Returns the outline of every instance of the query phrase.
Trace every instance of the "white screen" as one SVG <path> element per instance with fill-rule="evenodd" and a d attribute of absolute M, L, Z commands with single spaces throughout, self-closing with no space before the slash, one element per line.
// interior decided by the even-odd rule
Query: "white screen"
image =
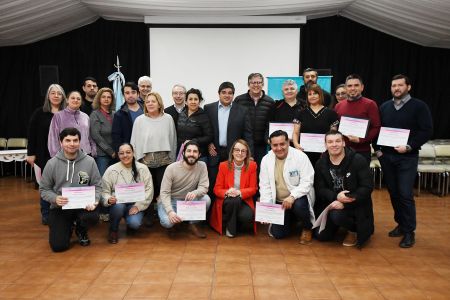
<path fill-rule="evenodd" d="M 165 107 L 173 104 L 171 90 L 174 84 L 180 83 L 188 88 L 198 88 L 203 92 L 204 104 L 213 102 L 218 100 L 218 86 L 225 81 L 229 81 L 233 83 L 236 89 L 235 96 L 245 93 L 248 89 L 247 82 L 247 76 L 251 73 L 258 72 L 266 76 L 298 76 L 300 43 L 300 28 L 150 28 L 150 74 L 153 84 L 153 91 L 159 92 L 163 98 Z M 266 80 L 265 89 L 268 85 Z"/>

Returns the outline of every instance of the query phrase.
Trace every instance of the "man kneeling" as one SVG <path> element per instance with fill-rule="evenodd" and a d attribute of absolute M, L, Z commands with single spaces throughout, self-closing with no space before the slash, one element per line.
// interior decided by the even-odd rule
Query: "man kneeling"
<path fill-rule="evenodd" d="M 177 201 L 206 201 L 206 212 L 210 208 L 211 200 L 207 194 L 209 186 L 209 182 L 206 164 L 202 161 L 198 161 L 200 156 L 200 147 L 198 143 L 191 140 L 184 145 L 183 160 L 172 163 L 166 169 L 162 180 L 160 194 L 160 199 L 158 203 L 158 215 L 162 226 L 170 230 L 174 225 L 183 221 L 176 213 L 177 207 Z M 189 230 L 196 236 L 200 238 L 205 238 L 206 236 L 202 230 L 196 226 L 197 221 L 190 221 Z"/>
<path fill-rule="evenodd" d="M 361 247 L 370 237 L 374 231 L 374 220 L 372 206 L 371 193 L 373 189 L 372 177 L 366 159 L 349 148 L 345 148 L 345 142 L 342 134 L 338 131 L 330 131 L 325 136 L 325 142 L 327 150 L 317 162 L 315 168 L 315 183 L 316 197 L 315 210 L 317 215 L 328 207 L 328 214 L 325 228 L 319 232 L 319 227 L 316 231 L 317 240 L 325 241 L 332 240 L 339 227 L 345 228 L 348 232 L 343 244 L 345 246 L 356 246 Z"/>
<path fill-rule="evenodd" d="M 94 159 L 80 150 L 80 143 L 81 135 L 77 128 L 65 128 L 59 135 L 61 145 L 61 149 L 53 158 L 49 160 L 44 170 L 40 183 L 40 192 L 43 199 L 51 203 L 49 214 L 49 242 L 53 251 L 58 252 L 64 251 L 68 249 L 70 245 L 70 240 L 75 221 L 75 230 L 81 246 L 88 246 L 90 243 L 87 232 L 87 224 L 98 222 L 98 214 L 95 210 L 99 201 L 101 193 L 101 178 Z M 67 198 L 62 196 L 62 188 L 67 187 L 85 187 L 88 186 L 95 186 L 95 203 L 87 206 L 85 209 L 61 209 L 71 201 Z"/>
<path fill-rule="evenodd" d="M 269 227 L 269 235 L 278 239 L 283 238 L 289 235 L 293 217 L 303 222 L 303 228 L 300 240 L 300 244 L 307 244 L 311 243 L 312 232 L 311 230 L 314 219 L 314 213 L 312 209 L 314 202 L 314 190 L 313 186 L 314 170 L 306 154 L 299 150 L 289 146 L 289 141 L 287 133 L 281 130 L 276 130 L 270 136 L 270 145 L 272 150 L 264 156 L 261 163 L 260 178 L 260 201 L 263 203 L 280 203 L 285 211 L 284 216 L 284 225 L 271 224 Z"/>

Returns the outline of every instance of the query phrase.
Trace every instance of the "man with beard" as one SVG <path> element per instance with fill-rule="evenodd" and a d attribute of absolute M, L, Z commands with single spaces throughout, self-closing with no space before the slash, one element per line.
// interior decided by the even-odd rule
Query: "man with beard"
<path fill-rule="evenodd" d="M 160 196 L 158 203 L 158 213 L 161 225 L 169 230 L 169 234 L 173 233 L 173 226 L 184 221 L 176 214 L 177 201 L 206 201 L 206 210 L 208 210 L 211 203 L 209 196 L 207 195 L 209 184 L 207 169 L 206 164 L 198 160 L 201 154 L 199 150 L 201 146 L 196 142 L 191 140 L 185 144 L 183 152 L 183 160 L 172 163 L 166 168 L 161 185 Z M 199 238 L 205 238 L 206 234 L 197 226 L 198 221 L 189 221 L 189 229 L 192 234 Z"/>
<path fill-rule="evenodd" d="M 137 85 L 133 82 L 127 82 L 122 89 L 123 94 L 125 99 L 125 103 L 121 106 L 120 110 L 115 113 L 112 125 L 112 130 L 111 134 L 112 136 L 113 150 L 117 153 L 121 144 L 126 143 L 130 143 L 133 125 L 136 118 L 142 114 L 143 114 L 143 104 L 138 100 L 139 94 L 139 90 Z"/>
<path fill-rule="evenodd" d="M 409 248 L 413 246 L 415 242 L 416 215 L 413 188 L 417 172 L 418 160 L 418 154 L 420 147 L 431 138 L 433 129 L 431 113 L 426 103 L 416 98 L 410 96 L 411 83 L 408 77 L 400 74 L 393 77 L 391 83 L 391 91 L 393 99 L 385 102 L 380 106 L 381 126 L 386 127 L 408 129 L 410 130 L 408 141 L 406 145 L 399 145 L 395 147 L 381 146 L 375 146 L 376 153 L 381 165 L 383 171 L 384 179 L 388 188 L 394 212 L 394 219 L 398 225 L 393 230 L 388 233 L 389 237 L 402 237 L 399 246 L 403 248 Z"/>
<path fill-rule="evenodd" d="M 303 71 L 303 77 L 304 85 L 300 87 L 296 97 L 299 102 L 305 107 L 308 105 L 307 96 L 307 89 L 308 85 L 313 84 L 317 84 L 318 77 L 318 73 L 315 69 L 311 68 L 308 68 Z M 322 104 L 326 107 L 330 107 L 331 101 L 331 95 L 326 91 L 322 88 L 324 99 L 324 103 Z"/>
<path fill-rule="evenodd" d="M 98 91 L 98 87 L 96 78 L 91 77 L 86 77 L 83 84 L 82 88 L 85 94 L 85 98 L 82 100 L 82 104 L 80 108 L 81 111 L 85 113 L 89 116 L 91 113 L 93 109 L 92 104 L 95 97 Z"/>
<path fill-rule="evenodd" d="M 348 98 L 340 102 L 335 106 L 335 110 L 340 118 L 343 116 L 369 120 L 366 136 L 362 138 L 356 136 L 350 135 L 345 136 L 346 145 L 365 157 L 369 166 L 371 159 L 371 150 L 370 145 L 376 138 L 380 129 L 380 118 L 378 108 L 376 102 L 368 98 L 362 96 L 364 86 L 362 78 L 356 74 L 352 74 L 346 77 L 346 87 Z"/>

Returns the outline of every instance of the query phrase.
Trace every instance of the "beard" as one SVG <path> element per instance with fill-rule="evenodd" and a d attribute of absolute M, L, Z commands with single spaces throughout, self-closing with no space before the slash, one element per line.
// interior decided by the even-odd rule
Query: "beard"
<path fill-rule="evenodd" d="M 195 158 L 191 156 L 186 156 L 184 153 L 183 155 L 183 159 L 188 165 L 192 166 L 196 164 L 199 159 L 198 157 L 196 158 Z"/>

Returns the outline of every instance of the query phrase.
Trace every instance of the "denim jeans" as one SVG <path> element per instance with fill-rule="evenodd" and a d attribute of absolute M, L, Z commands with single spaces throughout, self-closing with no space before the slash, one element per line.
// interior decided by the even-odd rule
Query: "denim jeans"
<path fill-rule="evenodd" d="M 117 232 L 119 228 L 119 224 L 123 216 L 126 222 L 128 228 L 137 230 L 141 226 L 144 213 L 141 211 L 134 215 L 129 215 L 129 211 L 132 206 L 134 206 L 134 203 L 117 203 L 114 205 L 110 206 L 110 230 Z"/>
<path fill-rule="evenodd" d="M 390 195 L 391 201 L 394 211 L 394 219 L 399 225 L 402 232 L 413 232 L 416 228 L 416 214 L 413 190 L 415 180 L 417 173 L 418 159 L 417 155 L 410 156 L 410 155 L 391 153 L 384 153 L 379 159 L 383 173 L 384 178 Z"/>
<path fill-rule="evenodd" d="M 170 228 L 174 226 L 174 224 L 170 222 L 168 215 L 163 205 L 160 200 L 160 202 L 158 202 L 158 215 L 160 220 L 160 224 L 165 228 Z M 208 195 L 204 195 L 204 196 L 200 198 L 196 198 L 192 201 L 206 201 L 206 211 L 208 211 L 211 204 L 211 200 L 209 196 Z M 176 207 L 177 201 L 182 201 L 185 199 L 171 199 L 172 210 L 173 209 L 176 213 Z M 189 221 L 190 225 L 191 224 L 199 223 L 201 221 Z"/>
<path fill-rule="evenodd" d="M 293 205 L 292 205 L 291 209 L 286 209 L 285 212 L 284 225 L 271 224 L 270 228 L 270 232 L 274 238 L 279 239 L 283 238 L 289 235 L 293 218 L 295 217 L 297 220 L 301 220 L 303 223 L 303 228 L 308 229 L 312 229 L 312 224 L 310 220 L 309 202 L 308 201 L 307 196 L 302 196 L 294 201 Z"/>
<path fill-rule="evenodd" d="M 50 207 L 50 202 L 46 201 L 41 198 L 40 199 L 40 208 L 42 221 L 44 221 L 48 222 L 49 211 Z"/>
<path fill-rule="evenodd" d="M 105 155 L 103 156 L 99 156 L 95 157 L 95 161 L 97 165 L 100 174 L 102 177 L 108 167 L 112 164 L 113 160 L 112 157 L 108 156 L 109 155 Z"/>

